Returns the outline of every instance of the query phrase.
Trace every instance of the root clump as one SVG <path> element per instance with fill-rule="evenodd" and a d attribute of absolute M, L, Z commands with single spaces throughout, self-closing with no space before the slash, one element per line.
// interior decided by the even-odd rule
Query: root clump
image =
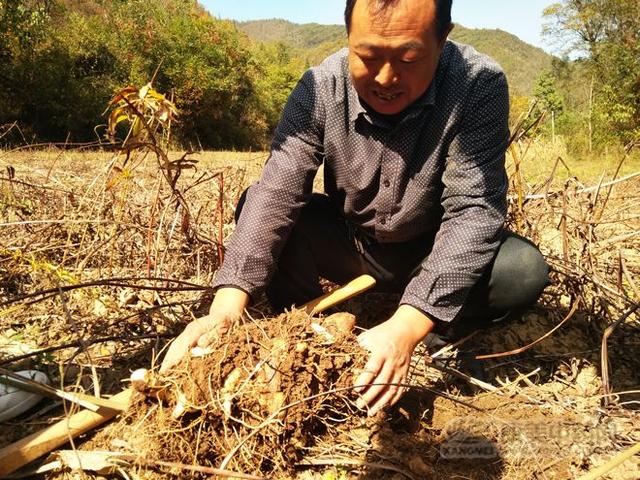
<path fill-rule="evenodd" d="M 353 330 L 353 315 L 340 313 L 321 319 L 296 310 L 263 321 L 246 321 L 236 325 L 213 345 L 210 354 L 188 358 L 168 376 L 154 379 L 145 396 L 140 396 L 129 415 L 100 434 L 94 441 L 96 448 L 119 446 L 144 458 L 223 468 L 238 472 L 284 475 L 309 452 L 318 446 L 322 439 L 334 437 L 338 431 L 361 421 L 364 414 L 355 405 L 356 396 L 351 389 L 356 373 L 366 362 L 366 352 L 358 346 Z"/>

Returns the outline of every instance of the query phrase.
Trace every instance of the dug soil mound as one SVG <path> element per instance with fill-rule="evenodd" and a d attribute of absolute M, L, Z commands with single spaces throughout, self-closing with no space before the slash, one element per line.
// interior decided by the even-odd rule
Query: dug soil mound
<path fill-rule="evenodd" d="M 322 441 L 336 435 L 338 429 L 348 428 L 350 422 L 360 422 L 365 414 L 355 406 L 356 395 L 352 389 L 354 376 L 366 361 L 366 352 L 359 347 L 353 329 L 355 318 L 348 314 L 336 314 L 320 320 L 300 311 L 296 311 L 263 321 L 246 320 L 236 325 L 206 352 L 196 351 L 167 377 L 147 375 L 148 384 L 136 385 L 146 395 L 140 395 L 127 416 L 98 435 L 92 443 L 94 448 L 119 449 L 143 458 L 161 458 L 166 461 L 217 467 L 239 472 L 285 475 L 309 451 L 319 446 Z"/>

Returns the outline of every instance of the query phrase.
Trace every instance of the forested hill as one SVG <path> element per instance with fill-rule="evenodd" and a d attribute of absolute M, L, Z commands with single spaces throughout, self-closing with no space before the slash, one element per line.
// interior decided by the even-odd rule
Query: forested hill
<path fill-rule="evenodd" d="M 501 64 L 508 76 L 512 93 L 519 96 L 529 96 L 535 83 L 541 72 L 550 68 L 552 57 L 540 49 L 524 42 L 514 35 L 501 30 L 471 29 L 456 25 L 451 35 L 452 40 L 471 45 L 479 51 L 492 57 Z M 316 64 L 333 51 L 347 44 L 344 25 L 297 24 L 279 19 L 238 22 L 237 26 L 253 40 L 268 43 L 281 43 L 298 51 L 306 60 L 309 65 Z"/>

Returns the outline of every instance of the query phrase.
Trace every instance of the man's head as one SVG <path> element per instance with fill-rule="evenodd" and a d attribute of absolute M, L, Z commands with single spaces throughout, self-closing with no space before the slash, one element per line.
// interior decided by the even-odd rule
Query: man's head
<path fill-rule="evenodd" d="M 349 66 L 355 89 L 363 100 L 380 114 L 396 114 L 402 112 L 426 91 L 434 77 L 441 51 L 451 28 L 451 0 L 347 0 L 345 19 L 349 36 Z"/>

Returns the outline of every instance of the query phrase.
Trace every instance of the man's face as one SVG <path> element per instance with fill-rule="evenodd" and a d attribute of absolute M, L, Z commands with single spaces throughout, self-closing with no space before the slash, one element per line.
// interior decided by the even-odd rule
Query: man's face
<path fill-rule="evenodd" d="M 401 0 L 382 13 L 378 13 L 374 0 L 358 0 L 354 6 L 349 37 L 349 67 L 354 87 L 361 98 L 378 113 L 390 115 L 402 112 L 426 91 L 434 76 L 445 39 L 439 39 L 436 34 L 435 23 L 435 0 Z"/>

